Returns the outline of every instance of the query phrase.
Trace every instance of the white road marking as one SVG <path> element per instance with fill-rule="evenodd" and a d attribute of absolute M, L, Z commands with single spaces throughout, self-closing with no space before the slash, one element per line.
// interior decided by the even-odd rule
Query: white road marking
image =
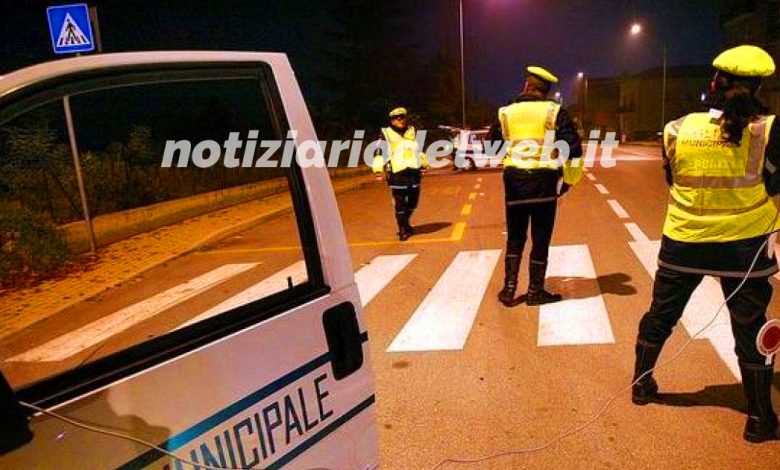
<path fill-rule="evenodd" d="M 643 161 L 662 160 L 661 152 L 660 148 L 649 151 L 653 154 L 649 155 L 643 151 L 633 150 L 624 148 L 620 148 L 620 152 L 624 155 L 618 154 L 613 156 L 616 160 L 631 161 Z M 632 156 L 626 156 L 625 154 L 628 154 Z"/>
<path fill-rule="evenodd" d="M 609 318 L 602 294 L 587 298 L 568 298 L 564 288 L 564 300 L 556 303 L 548 304 L 540 306 L 539 326 L 537 346 L 593 344 L 610 344 L 615 342 Z M 587 244 L 567 246 L 551 247 L 547 276 L 576 279 L 585 279 L 597 285 L 597 276 Z"/>
<path fill-rule="evenodd" d="M 606 188 L 606 187 L 601 184 L 597 184 L 593 185 L 595 186 L 599 193 L 603 194 L 604 195 L 609 194 L 609 192 Z"/>
<path fill-rule="evenodd" d="M 225 265 L 137 303 L 90 323 L 26 352 L 7 360 L 19 362 L 61 361 L 103 341 L 180 303 L 197 296 L 232 277 L 255 267 L 258 263 L 226 264 Z"/>
<path fill-rule="evenodd" d="M 625 223 L 624 225 L 625 227 L 634 239 L 634 241 L 641 242 L 646 242 L 650 240 L 636 223 Z"/>
<path fill-rule="evenodd" d="M 389 347 L 387 352 L 446 350 L 458 350 L 463 349 L 496 265 L 501 255 L 501 250 L 484 250 L 480 251 L 465 251 L 459 253 L 408 321 Z"/>
<path fill-rule="evenodd" d="M 191 319 L 177 328 L 182 328 L 233 309 L 287 288 L 288 283 L 287 278 L 292 277 L 293 286 L 305 282 L 307 275 L 304 261 L 300 261 L 276 273 L 203 313 Z M 416 254 L 404 255 L 378 256 L 355 274 L 356 280 L 361 297 L 362 305 L 366 305 L 401 271 L 417 256 Z"/>
<path fill-rule="evenodd" d="M 481 183 L 483 180 L 483 179 L 484 178 L 480 177 L 476 179 L 478 180 L 477 181 Z"/>
<path fill-rule="evenodd" d="M 689 335 L 692 336 L 711 321 L 716 312 L 723 302 L 724 298 L 719 282 L 714 278 L 706 276 L 693 294 L 684 311 L 681 321 Z M 696 338 L 706 339 L 711 343 L 718 355 L 726 365 L 737 380 L 741 382 L 741 376 L 738 364 L 738 359 L 734 351 L 735 345 L 731 332 L 728 308 L 724 306 L 720 311 L 712 326 Z M 633 251 L 650 276 L 654 279 L 657 267 L 657 258 L 660 247 L 660 241 L 647 241 L 628 242 Z"/>
<path fill-rule="evenodd" d="M 591 181 L 595 181 L 598 179 L 591 173 L 586 173 L 585 176 Z"/>
<path fill-rule="evenodd" d="M 417 255 L 415 254 L 401 255 L 378 256 L 372 260 L 369 264 L 360 269 L 355 275 L 355 279 L 359 290 L 362 304 L 364 307 L 402 271 Z"/>
<path fill-rule="evenodd" d="M 275 273 L 250 287 L 227 299 L 219 304 L 178 326 L 176 330 L 204 320 L 265 297 L 275 293 L 283 291 L 288 288 L 288 278 L 292 278 L 292 284 L 297 285 L 306 281 L 307 277 L 305 262 L 301 260 Z"/>
<path fill-rule="evenodd" d="M 619 156 L 613 156 L 612 159 L 616 161 L 630 162 L 631 161 L 655 161 L 662 160 L 662 157 L 633 156 L 617 155 Z"/>
<path fill-rule="evenodd" d="M 611 199 L 607 201 L 610 206 L 619 218 L 624 219 L 630 218 L 629 215 L 617 200 Z"/>

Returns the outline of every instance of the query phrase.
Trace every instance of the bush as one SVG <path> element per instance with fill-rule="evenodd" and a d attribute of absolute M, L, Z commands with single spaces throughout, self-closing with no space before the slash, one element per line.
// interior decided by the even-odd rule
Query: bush
<path fill-rule="evenodd" d="M 70 253 L 65 240 L 55 226 L 28 210 L 19 208 L 0 207 L 0 284 L 7 284 L 20 277 L 33 276 L 46 276 L 61 267 L 68 261 Z"/>

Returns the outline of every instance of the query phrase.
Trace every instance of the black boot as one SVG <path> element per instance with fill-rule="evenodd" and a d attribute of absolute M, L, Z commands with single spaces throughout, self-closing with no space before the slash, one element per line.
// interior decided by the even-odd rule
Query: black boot
<path fill-rule="evenodd" d="M 413 234 L 408 226 L 408 218 L 404 213 L 400 213 L 396 212 L 396 219 L 399 231 L 398 232 L 399 240 L 404 241 L 408 239 Z"/>
<path fill-rule="evenodd" d="M 499 301 L 505 306 L 510 307 L 515 306 L 515 295 L 518 283 L 518 274 L 521 261 L 521 254 L 507 254 L 505 257 L 505 276 L 504 285 L 498 296 Z"/>
<path fill-rule="evenodd" d="M 661 351 L 662 345 L 646 342 L 638 338 L 635 347 L 636 360 L 634 376 L 632 382 L 636 382 L 632 387 L 632 403 L 642 406 L 658 400 L 658 386 L 651 372 L 647 373 L 652 370 L 655 366 Z"/>
<path fill-rule="evenodd" d="M 759 443 L 778 439 L 778 418 L 772 407 L 771 396 L 771 390 L 773 374 L 773 366 L 768 366 L 740 363 L 739 364 L 743 383 L 743 387 L 748 403 L 748 416 L 743 436 L 746 441 L 753 443 Z"/>
<path fill-rule="evenodd" d="M 554 294 L 547 291 L 544 288 L 547 265 L 547 262 L 536 262 L 531 260 L 529 267 L 529 287 L 527 297 L 527 305 L 533 306 L 556 302 L 562 300 L 562 296 L 558 294 Z"/>

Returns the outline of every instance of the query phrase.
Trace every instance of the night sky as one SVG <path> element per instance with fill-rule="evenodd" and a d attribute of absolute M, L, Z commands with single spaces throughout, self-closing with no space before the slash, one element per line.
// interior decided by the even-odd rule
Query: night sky
<path fill-rule="evenodd" d="M 668 43 L 670 65 L 709 63 L 721 47 L 722 35 L 719 28 L 717 1 L 709 0 L 464 0 L 467 83 L 471 94 L 487 98 L 494 104 L 503 103 L 516 94 L 525 64 L 538 63 L 547 66 L 561 77 L 563 91 L 569 95 L 578 71 L 584 71 L 594 78 L 634 72 L 660 65 L 663 41 Z M 98 7 L 105 52 L 168 49 L 207 49 L 277 51 L 288 53 L 307 93 L 318 86 L 313 70 L 320 59 L 313 44 L 323 40 L 323 32 L 337 22 L 327 2 L 294 0 L 219 2 L 127 0 L 90 2 Z M 0 35 L 1 51 L 0 72 L 4 73 L 22 66 L 53 59 L 46 21 L 45 6 L 78 2 L 4 1 Z M 413 44 L 422 61 L 445 46 L 458 53 L 458 0 L 425 0 L 405 9 L 411 21 L 398 32 L 398 41 Z M 639 37 L 630 37 L 627 30 L 634 16 L 643 23 L 645 30 Z"/>

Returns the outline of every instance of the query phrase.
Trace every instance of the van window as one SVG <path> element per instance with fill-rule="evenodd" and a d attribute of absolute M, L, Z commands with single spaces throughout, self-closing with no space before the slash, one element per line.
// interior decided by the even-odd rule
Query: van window
<path fill-rule="evenodd" d="M 45 104 L 31 99 L 27 110 L 0 124 L 0 270 L 3 274 L 0 309 L 0 368 L 15 389 L 103 360 L 123 368 L 122 354 L 132 350 L 133 361 L 187 344 L 194 348 L 202 335 L 226 334 L 257 322 L 307 299 L 305 294 L 323 288 L 314 234 L 299 170 L 272 165 L 285 158 L 284 141 L 288 129 L 267 74 L 256 70 L 180 72 L 170 77 L 160 72 L 147 79 L 90 80 L 90 85 L 47 90 Z M 70 113 L 85 197 L 81 197 L 65 111 Z M 91 218 L 97 253 L 89 254 L 90 238 L 84 208 Z"/>

